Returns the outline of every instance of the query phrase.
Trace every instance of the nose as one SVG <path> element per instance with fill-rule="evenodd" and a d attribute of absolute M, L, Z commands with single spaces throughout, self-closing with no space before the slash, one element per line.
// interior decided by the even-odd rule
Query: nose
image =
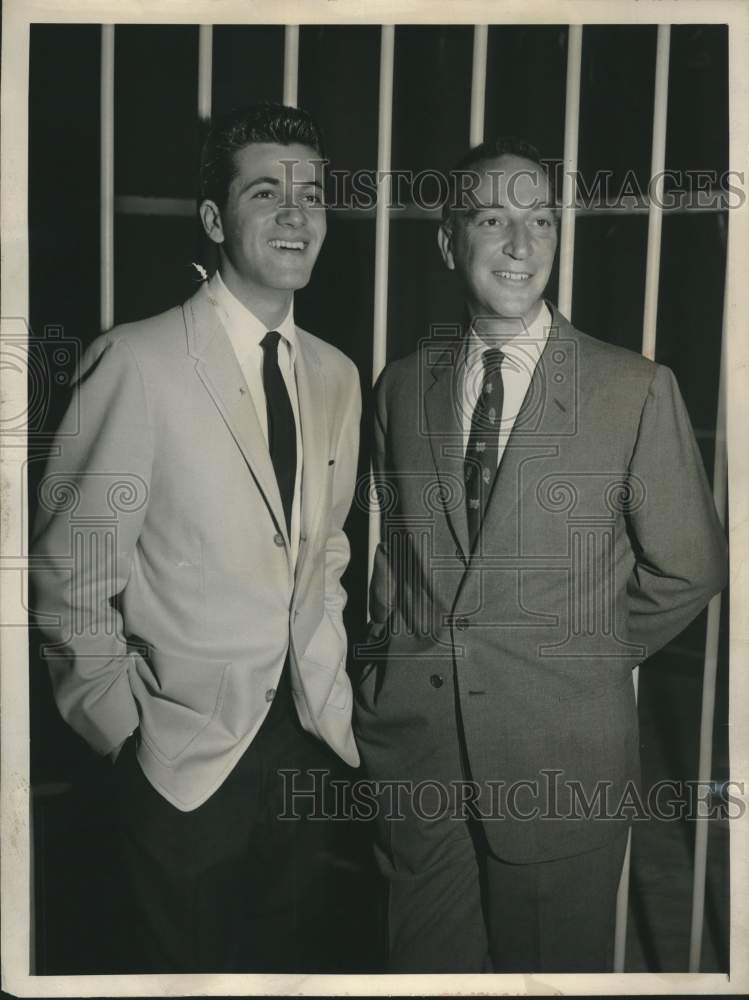
<path fill-rule="evenodd" d="M 532 241 L 524 222 L 517 220 L 512 223 L 510 230 L 507 235 L 507 239 L 503 249 L 510 256 L 514 259 L 521 260 L 527 259 L 533 253 L 533 248 Z"/>
<path fill-rule="evenodd" d="M 303 210 L 296 202 L 289 198 L 283 201 L 279 206 L 277 214 L 277 221 L 282 225 L 286 225 L 296 227 L 303 225 L 305 221 L 305 215 Z"/>

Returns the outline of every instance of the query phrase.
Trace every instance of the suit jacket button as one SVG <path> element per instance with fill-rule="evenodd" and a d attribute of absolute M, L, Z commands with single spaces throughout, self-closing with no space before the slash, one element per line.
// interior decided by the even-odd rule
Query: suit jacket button
<path fill-rule="evenodd" d="M 276 693 L 276 689 L 271 688 L 266 691 L 265 696 L 267 702 L 272 702 Z"/>
<path fill-rule="evenodd" d="M 455 622 L 455 626 L 458 630 L 463 631 L 467 630 L 469 627 L 469 622 L 467 618 L 463 616 L 459 616 Z"/>
<path fill-rule="evenodd" d="M 443 677 L 438 674 L 433 674 L 430 678 L 431 685 L 435 688 L 439 688 L 443 685 L 444 681 Z"/>
<path fill-rule="evenodd" d="M 281 547 L 284 545 L 284 541 L 283 536 L 279 533 L 275 533 L 273 540 L 276 546 Z"/>

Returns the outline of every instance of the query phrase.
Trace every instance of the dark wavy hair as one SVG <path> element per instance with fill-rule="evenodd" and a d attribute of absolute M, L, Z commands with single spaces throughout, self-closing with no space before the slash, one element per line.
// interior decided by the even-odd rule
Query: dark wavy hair
<path fill-rule="evenodd" d="M 274 143 L 282 145 L 300 144 L 309 147 L 319 155 L 321 160 L 325 159 L 324 139 L 319 127 L 305 110 L 271 102 L 260 102 L 234 109 L 216 120 L 212 125 L 203 146 L 200 167 L 200 201 L 207 199 L 214 201 L 221 210 L 225 205 L 230 184 L 237 172 L 234 154 L 248 145 L 256 143 Z"/>

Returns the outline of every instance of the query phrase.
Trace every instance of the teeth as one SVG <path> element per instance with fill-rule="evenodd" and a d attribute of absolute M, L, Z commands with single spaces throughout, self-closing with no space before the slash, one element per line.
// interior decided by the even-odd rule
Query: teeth
<path fill-rule="evenodd" d="M 507 271 L 494 272 L 498 277 L 515 281 L 524 281 L 529 279 L 530 275 L 526 273 L 519 273 Z"/>
<path fill-rule="evenodd" d="M 269 240 L 269 244 L 272 248 L 281 249 L 304 250 L 305 245 L 303 241 L 289 241 L 277 239 Z"/>

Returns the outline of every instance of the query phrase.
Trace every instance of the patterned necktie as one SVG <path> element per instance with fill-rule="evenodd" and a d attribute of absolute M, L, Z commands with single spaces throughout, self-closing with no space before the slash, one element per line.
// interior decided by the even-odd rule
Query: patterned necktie
<path fill-rule="evenodd" d="M 278 346 L 281 335 L 275 331 L 269 331 L 260 343 L 264 350 L 263 367 L 263 383 L 266 397 L 269 450 L 279 489 L 285 516 L 287 529 L 290 534 L 297 461 L 296 446 L 296 425 L 289 395 L 278 362 Z"/>
<path fill-rule="evenodd" d="M 487 349 L 483 355 L 484 372 L 482 384 L 473 415 L 464 464 L 464 479 L 470 548 L 473 549 L 481 527 L 489 494 L 497 471 L 499 435 L 504 393 L 501 372 L 501 366 L 504 355 L 499 349 Z"/>

